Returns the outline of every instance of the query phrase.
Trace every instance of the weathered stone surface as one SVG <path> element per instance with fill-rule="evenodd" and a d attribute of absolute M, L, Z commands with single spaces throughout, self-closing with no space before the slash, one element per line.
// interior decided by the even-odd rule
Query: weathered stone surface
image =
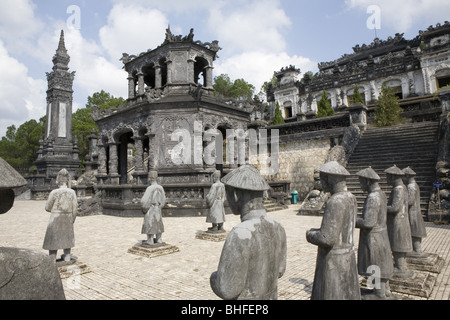
<path fill-rule="evenodd" d="M 72 277 L 74 277 L 91 272 L 91 270 L 87 265 L 87 264 L 74 259 L 72 259 L 72 260 L 68 262 L 63 260 L 58 260 L 56 263 L 57 268 L 60 275 L 61 279 L 66 279 Z"/>
<path fill-rule="evenodd" d="M 430 272 L 433 273 L 440 273 L 444 265 L 445 260 L 437 254 L 427 253 L 425 257 L 415 257 L 411 255 L 407 255 L 406 260 L 409 268 L 413 270 Z"/>
<path fill-rule="evenodd" d="M 48 256 L 39 252 L 24 249 L 0 247 L 0 300 L 65 300 L 65 295 L 60 276 L 53 260 Z"/>
<path fill-rule="evenodd" d="M 195 238 L 197 239 L 211 241 L 216 242 L 220 242 L 225 241 L 229 233 L 225 231 L 223 232 L 214 232 L 202 231 L 197 233 Z"/>
<path fill-rule="evenodd" d="M 413 276 L 408 278 L 402 279 L 394 277 L 389 282 L 391 291 L 425 298 L 429 297 L 436 281 L 436 275 L 431 273 L 418 271 L 414 271 Z"/>
<path fill-rule="evenodd" d="M 175 253 L 180 251 L 178 247 L 168 244 L 164 243 L 160 243 L 152 245 L 148 245 L 145 240 L 141 242 L 128 249 L 128 253 L 139 255 L 144 257 L 151 258 L 157 257 L 163 255 Z"/>
<path fill-rule="evenodd" d="M 341 165 L 336 162 L 329 162 L 319 168 L 323 188 L 325 192 L 330 192 L 331 196 L 328 200 L 320 229 L 312 229 L 307 231 L 306 236 L 306 240 L 312 244 L 318 246 L 318 250 L 314 280 L 311 298 L 313 300 L 360 300 L 361 296 L 359 286 L 357 265 L 353 242 L 355 229 L 355 223 L 357 211 L 357 202 L 355 196 L 348 192 L 346 186 L 346 178 L 350 175 Z"/>
<path fill-rule="evenodd" d="M 268 185 L 256 169 L 248 164 L 234 170 L 222 179 L 226 186 L 228 202 L 234 214 L 240 214 L 242 223 L 233 228 L 228 235 L 223 248 L 217 271 L 212 273 L 210 280 L 211 287 L 215 294 L 225 300 L 240 299 L 245 300 L 249 299 L 268 300 L 278 298 L 278 279 L 284 274 L 286 267 L 286 232 L 279 222 L 267 216 L 263 203 L 264 193 L 268 189 Z"/>

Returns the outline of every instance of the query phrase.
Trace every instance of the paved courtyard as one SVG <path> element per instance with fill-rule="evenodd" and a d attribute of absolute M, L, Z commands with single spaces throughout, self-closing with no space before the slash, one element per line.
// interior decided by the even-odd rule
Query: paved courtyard
<path fill-rule="evenodd" d="M 76 247 L 72 251 L 80 261 L 87 264 L 91 272 L 81 275 L 77 282 L 70 278 L 63 280 L 67 300 L 218 300 L 209 285 L 209 277 L 217 268 L 223 243 L 196 239 L 196 233 L 209 227 L 204 217 L 174 218 L 164 218 L 166 232 L 162 235 L 164 241 L 179 248 L 179 252 L 153 258 L 147 258 L 128 253 L 128 249 L 141 240 L 145 240 L 145 235 L 140 234 L 143 218 L 121 218 L 99 215 L 98 216 L 78 217 L 75 224 Z M 306 241 L 305 232 L 311 228 L 320 228 L 322 217 L 297 216 L 298 205 L 291 205 L 288 209 L 268 214 L 280 221 L 286 230 L 288 246 L 286 272 L 279 282 L 279 300 L 309 300 L 314 276 L 317 248 Z M 0 245 L 6 247 L 17 247 L 46 252 L 42 246 L 49 215 L 44 209 L 45 201 L 16 201 L 10 212 L 0 216 Z M 438 276 L 430 300 L 450 300 L 450 226 L 438 226 L 427 222 L 428 237 L 423 240 L 423 247 L 426 252 L 439 254 L 446 261 L 442 271 Z M 224 228 L 228 230 L 239 223 L 239 216 L 228 216 Z M 359 230 L 355 233 L 357 245 Z"/>

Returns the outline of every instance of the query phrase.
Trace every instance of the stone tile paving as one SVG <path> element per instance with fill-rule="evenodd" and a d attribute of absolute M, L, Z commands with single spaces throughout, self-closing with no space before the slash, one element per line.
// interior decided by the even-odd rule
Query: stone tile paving
<path fill-rule="evenodd" d="M 139 241 L 145 239 L 145 235 L 140 234 L 143 218 L 120 218 L 101 215 L 77 218 L 75 225 L 76 246 L 72 252 L 82 261 L 93 271 L 77 277 L 63 280 L 67 300 L 219 300 L 210 288 L 209 281 L 210 274 L 216 270 L 222 249 L 224 243 L 195 239 L 196 233 L 209 227 L 204 217 L 174 218 L 164 218 L 165 230 L 162 240 L 179 248 L 180 252 L 153 258 L 147 258 L 127 253 L 127 250 Z M 298 205 L 292 205 L 286 210 L 268 213 L 279 220 L 286 229 L 288 246 L 287 271 L 279 281 L 279 300 L 309 300 L 314 276 L 317 248 L 306 241 L 305 234 L 308 229 L 321 227 L 321 217 L 296 216 Z M 45 201 L 16 201 L 12 210 L 5 215 L 0 216 L 0 245 L 25 248 L 44 252 L 42 245 L 49 216 L 44 209 Z M 427 222 L 428 237 L 424 239 L 423 244 L 425 251 L 438 254 L 445 259 L 445 265 L 438 278 L 430 299 L 435 300 L 450 300 L 449 280 L 450 270 L 450 226 L 438 226 Z M 239 216 L 228 216 L 224 227 L 229 230 L 239 223 Z M 357 245 L 359 231 L 355 233 L 355 240 Z"/>

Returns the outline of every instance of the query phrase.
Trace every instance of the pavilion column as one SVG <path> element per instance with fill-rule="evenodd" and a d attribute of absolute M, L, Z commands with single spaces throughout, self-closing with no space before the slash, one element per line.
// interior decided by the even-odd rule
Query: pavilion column
<path fill-rule="evenodd" d="M 136 173 L 140 173 L 144 171 L 143 154 L 143 138 L 141 137 L 133 137 L 133 139 L 135 142 L 135 169 Z"/>
<path fill-rule="evenodd" d="M 144 74 L 140 71 L 138 74 L 138 95 L 141 96 L 145 94 L 145 89 Z"/>
<path fill-rule="evenodd" d="M 158 89 L 162 87 L 162 74 L 161 67 L 160 65 L 156 65 L 154 66 L 155 72 L 155 88 Z"/>
<path fill-rule="evenodd" d="M 110 143 L 109 146 L 109 175 L 111 180 L 111 184 L 119 184 L 118 162 L 118 144 L 116 143 Z"/>
<path fill-rule="evenodd" d="M 107 162 L 106 164 L 107 159 L 106 150 L 106 146 L 103 144 L 99 145 L 98 146 L 98 174 L 101 175 L 106 175 L 107 173 Z"/>
<path fill-rule="evenodd" d="M 128 95 L 130 100 L 131 99 L 134 99 L 136 96 L 135 90 L 136 84 L 134 78 L 130 72 L 128 79 L 129 89 Z"/>
<path fill-rule="evenodd" d="M 213 87 L 213 78 L 212 74 L 213 68 L 214 67 L 208 66 L 204 68 L 205 76 L 205 82 L 207 82 L 203 85 L 207 88 L 209 88 Z"/>
<path fill-rule="evenodd" d="M 149 139 L 149 152 L 147 165 L 148 167 L 148 172 L 153 171 L 151 170 L 156 170 L 157 164 L 157 159 L 156 161 L 157 155 L 156 150 L 157 150 L 155 134 L 151 133 L 149 134 L 147 134 L 147 135 Z"/>

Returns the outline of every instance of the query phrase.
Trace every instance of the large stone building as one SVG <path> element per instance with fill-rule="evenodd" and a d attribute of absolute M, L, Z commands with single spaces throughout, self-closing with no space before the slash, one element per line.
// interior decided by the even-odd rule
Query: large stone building
<path fill-rule="evenodd" d="M 308 73 L 299 81 L 300 70 L 291 66 L 274 73 L 278 80 L 278 85 L 269 92 L 268 99 L 273 113 L 277 101 L 286 119 L 294 118 L 299 114 L 317 113 L 317 103 L 321 98 L 324 89 L 327 94 L 331 105 L 336 111 L 352 105 L 355 86 L 357 85 L 366 105 L 372 105 L 381 93 L 381 86 L 385 83 L 394 90 L 400 99 L 405 99 L 434 94 L 438 89 L 450 84 L 450 23 L 446 21 L 443 25 L 430 26 L 426 31 L 420 31 L 418 36 L 411 40 L 406 40 L 401 33 L 384 41 L 377 38 L 369 45 L 358 45 L 353 48 L 353 53 L 344 55 L 340 58 L 330 62 L 319 63 L 319 72 L 312 76 Z"/>
<path fill-rule="evenodd" d="M 147 185 L 148 170 L 158 170 L 160 184 L 164 186 L 169 203 L 164 210 L 164 215 L 205 215 L 207 208 L 205 197 L 212 183 L 212 173 L 216 170 L 226 171 L 246 162 L 245 140 L 239 139 L 239 133 L 246 130 L 252 107 L 224 101 L 214 96 L 212 69 L 219 50 L 218 42 L 204 43 L 194 40 L 193 29 L 188 36 L 173 35 L 168 28 L 164 43 L 154 50 L 150 50 L 137 56 L 123 55 L 124 68 L 128 75 L 128 100 L 124 105 L 112 110 L 98 110 L 93 116 L 99 128 L 98 147 L 98 189 L 101 195 L 102 210 L 104 214 L 127 216 L 134 215 L 141 216 L 140 200 Z M 131 167 L 129 163 L 128 151 L 131 147 L 134 152 L 134 161 Z M 221 135 L 226 144 L 222 156 L 219 151 L 223 147 Z M 217 139 L 220 143 L 214 155 L 213 151 Z"/>

